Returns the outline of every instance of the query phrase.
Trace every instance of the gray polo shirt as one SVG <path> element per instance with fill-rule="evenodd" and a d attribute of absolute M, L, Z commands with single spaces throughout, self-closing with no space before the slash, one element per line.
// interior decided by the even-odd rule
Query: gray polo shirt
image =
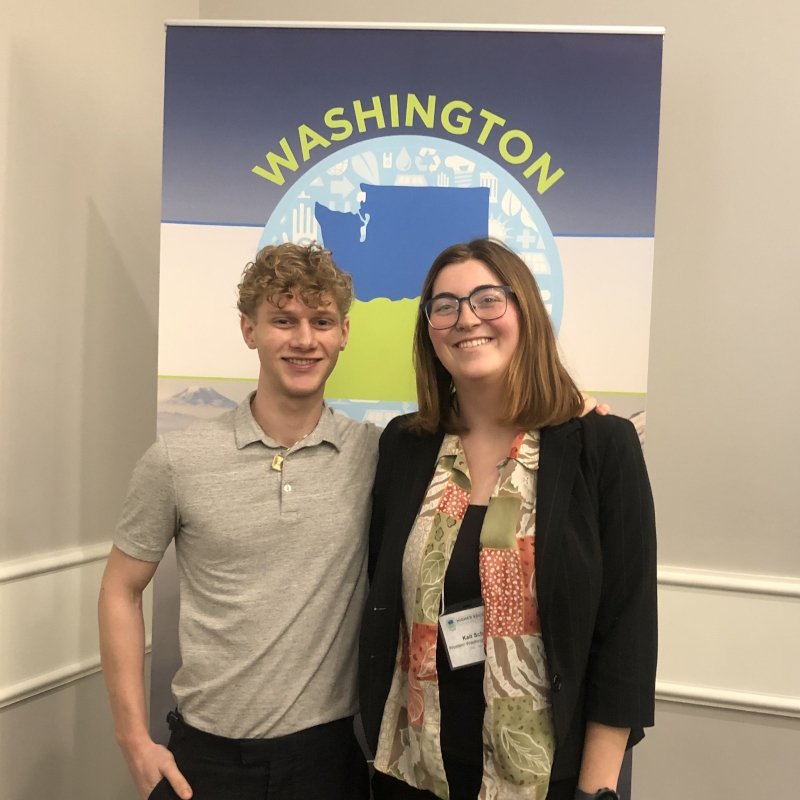
<path fill-rule="evenodd" d="M 357 709 L 356 674 L 357 636 L 366 590 L 367 531 L 379 431 L 375 426 L 357 423 L 326 408 L 315 430 L 287 452 L 281 472 L 272 468 L 274 456 L 284 449 L 265 435 L 252 416 L 249 399 L 217 419 L 161 436 L 137 463 L 115 537 L 115 545 L 127 554 L 145 561 L 159 561 L 174 536 L 176 548 L 181 600 L 179 637 L 182 662 L 171 687 L 188 724 L 230 738 L 255 738 L 279 736 L 353 714 Z"/>

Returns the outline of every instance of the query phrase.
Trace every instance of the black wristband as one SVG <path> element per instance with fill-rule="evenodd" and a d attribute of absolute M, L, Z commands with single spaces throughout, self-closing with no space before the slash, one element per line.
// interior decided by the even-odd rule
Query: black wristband
<path fill-rule="evenodd" d="M 574 800 L 619 800 L 619 797 L 616 791 L 609 788 L 604 788 L 592 793 L 588 793 L 576 788 L 574 796 Z"/>

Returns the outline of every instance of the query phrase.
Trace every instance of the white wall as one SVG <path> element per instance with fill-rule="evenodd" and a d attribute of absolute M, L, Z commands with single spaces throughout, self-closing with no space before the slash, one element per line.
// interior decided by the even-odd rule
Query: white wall
<path fill-rule="evenodd" d="M 134 798 L 134 793 L 116 747 L 98 667 L 95 604 L 102 563 L 132 464 L 154 435 L 164 18 L 197 16 L 197 3 L 184 0 L 103 3 L 95 0 L 62 3 L 28 0 L 3 3 L 0 15 L 0 403 L 0 795 L 11 800 L 37 798 Z"/>
<path fill-rule="evenodd" d="M 666 25 L 666 39 L 648 414 L 648 456 L 659 513 L 662 574 L 662 660 L 658 727 L 638 751 L 634 784 L 637 800 L 731 798 L 796 794 L 800 717 L 796 641 L 800 623 L 800 547 L 797 536 L 798 437 L 786 420 L 800 385 L 796 366 L 800 280 L 793 236 L 800 179 L 800 113 L 796 99 L 800 76 L 795 33 L 800 13 L 794 0 L 704 2 L 636 0 L 433 4 L 409 0 L 402 5 L 308 0 L 302 7 L 252 0 L 47 3 L 7 1 L 0 11 L 0 526 L 0 765 L 4 798 L 133 798 L 113 737 L 97 669 L 94 605 L 100 566 L 132 463 L 154 434 L 163 18 L 202 17 Z"/>

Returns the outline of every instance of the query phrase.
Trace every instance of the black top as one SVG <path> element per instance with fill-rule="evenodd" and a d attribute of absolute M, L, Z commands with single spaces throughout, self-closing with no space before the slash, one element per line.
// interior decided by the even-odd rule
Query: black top
<path fill-rule="evenodd" d="M 441 748 L 449 784 L 468 785 L 475 791 L 467 790 L 475 798 L 479 792 L 482 775 L 482 728 L 485 706 L 483 687 L 484 663 L 451 670 L 441 633 L 437 645 L 437 668 L 441 713 Z M 454 606 L 482 603 L 479 569 L 480 534 L 487 506 L 470 505 L 462 521 L 445 576 L 444 593 L 446 614 Z"/>
<path fill-rule="evenodd" d="M 479 570 L 480 533 L 488 506 L 469 505 L 462 521 L 445 576 L 444 595 L 447 611 L 451 606 L 474 600 L 481 601 L 481 588 Z"/>

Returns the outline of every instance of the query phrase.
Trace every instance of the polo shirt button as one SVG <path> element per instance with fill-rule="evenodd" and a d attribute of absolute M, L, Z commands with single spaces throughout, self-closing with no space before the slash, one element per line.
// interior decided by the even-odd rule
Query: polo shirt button
<path fill-rule="evenodd" d="M 289 493 L 292 491 L 292 487 L 291 484 L 285 484 L 283 488 L 283 490 L 285 493 Z"/>
<path fill-rule="evenodd" d="M 560 675 L 556 673 L 553 675 L 552 682 L 552 688 L 554 692 L 559 692 L 561 688 L 562 683 Z"/>

